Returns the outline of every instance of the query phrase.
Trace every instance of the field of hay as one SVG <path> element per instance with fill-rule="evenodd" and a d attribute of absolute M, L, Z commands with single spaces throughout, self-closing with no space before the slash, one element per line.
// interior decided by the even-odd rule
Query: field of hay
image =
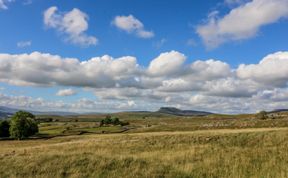
<path fill-rule="evenodd" d="M 132 113 L 119 113 L 112 116 L 119 117 L 121 121 L 130 122 L 127 126 L 115 126 L 111 125 L 100 127 L 99 123 L 106 115 L 54 116 L 37 116 L 40 120 L 39 129 L 39 134 L 28 139 L 20 141 L 8 140 L 0 140 L 0 177 L 30 177 L 56 177 L 116 177 L 172 177 L 234 177 L 275 177 L 280 178 L 288 177 L 288 117 L 262 120 L 255 119 L 254 115 L 213 115 L 202 117 L 182 117 L 162 114 Z M 47 117 L 51 117 L 50 122 L 46 121 Z"/>
<path fill-rule="evenodd" d="M 0 177 L 116 177 L 199 177 L 275 177 L 280 178 L 288 177 L 288 128 L 283 127 L 281 128 L 276 127 L 274 128 L 223 129 L 213 130 L 162 132 L 138 133 L 103 134 L 57 137 L 49 139 L 30 140 L 20 141 L 1 141 L 0 154 Z"/>

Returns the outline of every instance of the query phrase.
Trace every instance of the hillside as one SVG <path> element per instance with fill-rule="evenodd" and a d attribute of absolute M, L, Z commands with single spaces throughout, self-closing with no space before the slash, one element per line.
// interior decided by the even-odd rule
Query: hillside
<path fill-rule="evenodd" d="M 10 116 L 12 115 L 9 113 L 1 112 L 0 110 L 0 119 L 6 118 Z"/>
<path fill-rule="evenodd" d="M 0 119 L 6 118 L 12 115 L 19 110 L 15 109 L 14 109 L 6 107 L 0 106 Z"/>
<path fill-rule="evenodd" d="M 85 135 L 60 137 L 43 140 L 26 140 L 20 143 L 17 141 L 5 141 L 1 142 L 0 153 L 0 177 L 109 177 L 113 178 L 124 177 L 130 178 L 143 177 L 275 177 L 279 178 L 288 176 L 288 159 L 287 155 L 288 139 L 287 128 L 256 128 L 252 129 L 227 129 L 200 131 L 159 132 L 149 133 L 126 134 Z"/>
<path fill-rule="evenodd" d="M 204 116 L 208 115 L 213 114 L 213 113 L 201 111 L 189 110 L 182 110 L 172 107 L 162 107 L 156 112 L 161 113 L 169 114 L 179 116 Z"/>
<path fill-rule="evenodd" d="M 288 112 L 288 109 L 278 109 L 274 110 L 269 112 L 270 113 L 275 113 Z"/>
<path fill-rule="evenodd" d="M 154 112 L 150 111 L 127 112 L 122 112 L 111 114 L 113 115 L 136 116 L 143 115 L 143 117 L 147 116 L 164 117 L 168 115 L 181 116 L 204 116 L 209 115 L 214 113 L 192 110 L 181 110 L 176 108 L 170 107 L 161 107 L 158 111 Z M 95 113 L 86 113 L 82 114 L 70 112 L 65 112 L 49 111 L 45 112 L 37 111 L 31 111 L 27 111 L 30 112 L 34 114 L 35 115 L 64 116 L 75 116 L 79 115 L 79 116 L 83 115 L 87 117 L 87 115 L 89 115 L 97 117 L 102 115 L 106 115 L 107 114 Z M 0 106 L 0 118 L 4 118 L 9 116 L 21 109 L 19 109 L 12 108 Z"/>

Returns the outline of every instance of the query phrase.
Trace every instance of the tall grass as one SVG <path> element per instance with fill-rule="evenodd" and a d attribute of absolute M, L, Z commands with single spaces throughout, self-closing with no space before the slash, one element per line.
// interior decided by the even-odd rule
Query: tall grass
<path fill-rule="evenodd" d="M 279 178 L 284 177 L 288 177 L 288 129 L 283 128 L 281 129 L 277 128 L 273 129 L 223 130 L 213 131 L 179 132 L 149 133 L 102 135 L 90 135 L 61 137 L 47 140 L 13 141 L 2 141 L 0 149 L 0 177 L 118 177 L 200 177 L 275 177 Z"/>

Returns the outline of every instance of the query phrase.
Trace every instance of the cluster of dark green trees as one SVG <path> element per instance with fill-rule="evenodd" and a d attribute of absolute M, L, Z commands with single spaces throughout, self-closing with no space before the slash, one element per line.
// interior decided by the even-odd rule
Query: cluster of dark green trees
<path fill-rule="evenodd" d="M 129 125 L 129 122 L 125 122 L 118 120 L 120 119 L 116 117 L 112 117 L 109 115 L 107 116 L 106 117 L 106 118 L 100 121 L 100 127 L 108 125 L 120 125 L 122 126 Z"/>
<path fill-rule="evenodd" d="M 38 124 L 35 120 L 35 116 L 32 114 L 28 112 L 22 111 L 18 111 L 18 112 L 14 114 L 10 120 L 5 120 L 0 122 L 0 137 L 9 137 L 14 138 L 20 140 L 36 134 L 39 130 L 38 129 Z"/>

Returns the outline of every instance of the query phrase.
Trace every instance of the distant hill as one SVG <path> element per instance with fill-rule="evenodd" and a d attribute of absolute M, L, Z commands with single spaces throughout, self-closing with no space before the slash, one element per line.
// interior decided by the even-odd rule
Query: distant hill
<path fill-rule="evenodd" d="M 9 113 L 14 113 L 18 111 L 18 109 L 10 108 L 8 107 L 0 106 L 0 112 Z"/>
<path fill-rule="evenodd" d="M 79 113 L 70 112 L 54 111 L 28 111 L 35 115 L 47 115 L 62 116 L 77 115 L 79 115 Z"/>
<path fill-rule="evenodd" d="M 74 115 L 78 115 L 78 113 L 66 112 L 49 111 L 45 112 L 37 111 L 24 110 L 26 111 L 30 112 L 35 115 L 52 115 L 63 116 Z M 24 109 L 20 109 L 12 108 L 8 107 L 0 106 L 0 119 L 7 118 L 11 116 L 15 113 L 20 110 L 22 110 Z"/>
<path fill-rule="evenodd" d="M 6 118 L 7 118 L 14 114 L 14 113 L 18 111 L 17 109 L 10 108 L 2 106 L 0 106 L 0 119 L 3 118 L 1 119 Z"/>
<path fill-rule="evenodd" d="M 123 114 L 128 114 L 132 115 L 137 114 L 146 114 L 163 116 L 163 114 L 167 114 L 177 116 L 204 116 L 214 114 L 212 113 L 203 111 L 187 110 L 182 110 L 172 107 L 161 107 L 158 111 L 154 112 L 147 111 L 121 112 Z M 82 114 L 70 112 L 63 112 L 51 111 L 43 112 L 39 111 L 35 111 L 25 110 L 35 115 L 63 116 L 83 115 L 92 114 L 92 113 L 82 113 Z M 7 118 L 13 115 L 13 114 L 21 109 L 12 108 L 1 106 L 0 107 L 0 119 Z M 93 113 L 94 116 L 95 115 L 102 115 L 99 113 Z"/>
<path fill-rule="evenodd" d="M 203 111 L 187 110 L 182 110 L 172 107 L 162 107 L 156 112 L 161 113 L 169 114 L 179 116 L 204 116 L 214 114 L 212 113 Z"/>
<path fill-rule="evenodd" d="M 13 114 L 7 113 L 0 111 L 0 119 L 4 119 L 9 117 Z"/>
<path fill-rule="evenodd" d="M 283 112 L 288 112 L 288 109 L 277 109 L 272 111 L 268 112 L 270 113 L 274 113 Z"/>

